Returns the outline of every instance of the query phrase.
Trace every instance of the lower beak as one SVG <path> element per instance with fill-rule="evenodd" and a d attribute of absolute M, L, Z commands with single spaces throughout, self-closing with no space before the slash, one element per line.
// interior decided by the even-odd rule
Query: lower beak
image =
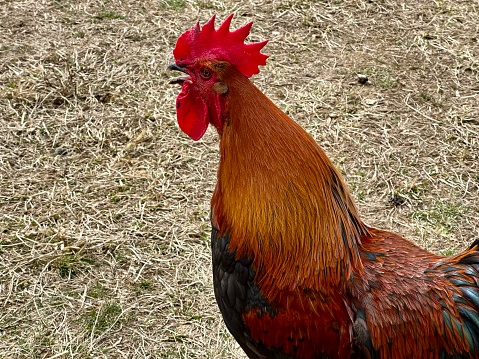
<path fill-rule="evenodd" d="M 183 77 L 178 77 L 173 79 L 169 81 L 169 84 L 181 84 L 188 79 L 190 78 L 185 76 Z"/>

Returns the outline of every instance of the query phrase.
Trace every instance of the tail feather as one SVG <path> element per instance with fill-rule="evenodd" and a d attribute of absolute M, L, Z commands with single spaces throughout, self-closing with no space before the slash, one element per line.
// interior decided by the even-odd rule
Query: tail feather
<path fill-rule="evenodd" d="M 464 321 L 464 330 L 465 336 L 470 348 L 470 352 L 475 354 L 476 357 L 479 352 L 479 328 L 478 319 L 479 321 L 478 313 L 468 308 L 462 306 L 458 306 L 458 310 L 460 314 Z"/>
<path fill-rule="evenodd" d="M 479 246 L 479 240 L 474 242 L 469 251 L 452 258 L 458 261 L 455 263 L 449 263 L 443 267 L 446 278 L 460 291 L 456 294 L 452 296 L 462 320 L 462 329 L 457 331 L 467 342 L 471 354 L 475 357 L 479 357 Z M 456 267 L 457 271 L 448 271 L 452 267 Z"/>
<path fill-rule="evenodd" d="M 479 288 L 475 287 L 463 287 L 462 286 L 461 291 L 465 298 L 470 302 L 477 308 L 479 308 Z M 478 316 L 476 324 L 479 329 L 479 318 Z"/>

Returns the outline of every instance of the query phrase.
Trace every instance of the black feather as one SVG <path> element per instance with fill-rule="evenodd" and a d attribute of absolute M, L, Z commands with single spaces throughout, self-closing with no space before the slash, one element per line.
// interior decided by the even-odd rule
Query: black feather
<path fill-rule="evenodd" d="M 225 323 L 228 329 L 239 344 L 249 357 L 253 359 L 279 358 L 290 359 L 291 357 L 274 348 L 267 348 L 261 343 L 255 342 L 250 338 L 250 334 L 242 315 L 252 309 L 259 309 L 260 314 L 267 313 L 273 317 L 276 312 L 269 302 L 262 296 L 260 290 L 254 283 L 255 271 L 252 267 L 253 260 L 249 258 L 243 258 L 236 260 L 235 252 L 229 250 L 229 236 L 218 237 L 218 231 L 213 228 L 211 236 L 214 293 Z"/>

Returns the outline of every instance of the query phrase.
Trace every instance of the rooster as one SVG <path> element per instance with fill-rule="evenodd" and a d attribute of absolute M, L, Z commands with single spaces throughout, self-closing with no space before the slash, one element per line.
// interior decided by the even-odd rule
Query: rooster
<path fill-rule="evenodd" d="M 267 41 L 246 43 L 252 22 L 231 32 L 232 13 L 216 30 L 214 16 L 202 26 L 198 23 L 179 37 L 173 52 L 175 63 L 168 67 L 186 74 L 170 81 L 182 87 L 176 102 L 177 119 L 181 130 L 194 140 L 200 140 L 210 123 L 218 131 L 220 157 L 216 187 L 211 202 L 211 237 L 214 293 L 226 326 L 249 358 L 479 358 L 479 240 L 459 255 L 442 257 L 429 253 L 396 234 L 367 226 L 362 220 L 340 173 L 309 134 L 277 107 L 249 79 L 269 57 L 261 52 Z"/>

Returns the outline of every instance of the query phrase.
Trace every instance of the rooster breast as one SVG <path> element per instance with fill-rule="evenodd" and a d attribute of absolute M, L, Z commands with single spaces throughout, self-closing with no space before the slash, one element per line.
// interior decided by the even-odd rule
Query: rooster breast
<path fill-rule="evenodd" d="M 226 326 L 236 340 L 247 354 L 249 358 L 258 359 L 268 357 L 268 350 L 264 347 L 258 346 L 249 335 L 249 332 L 244 322 L 243 316 L 250 308 L 255 307 L 264 312 L 269 312 L 273 315 L 274 311 L 259 293 L 259 289 L 254 283 L 255 272 L 251 266 L 253 261 L 250 259 L 244 259 L 236 260 L 235 253 L 229 250 L 229 238 L 226 236 L 218 237 L 218 230 L 213 227 L 211 236 L 212 238 L 212 255 L 214 290 L 215 296 Z"/>
<path fill-rule="evenodd" d="M 212 244 L 213 276 L 215 296 L 227 327 L 237 341 L 250 358 L 298 359 L 321 358 L 349 358 L 352 354 L 352 334 L 353 330 L 352 313 L 339 291 L 336 297 L 322 295 L 318 292 L 310 289 L 297 288 L 293 290 L 284 290 L 275 298 L 265 298 L 255 280 L 256 272 L 253 266 L 253 260 L 244 258 L 237 259 L 234 252 L 229 249 L 229 236 L 218 236 L 218 231 L 213 228 L 212 235 Z"/>

